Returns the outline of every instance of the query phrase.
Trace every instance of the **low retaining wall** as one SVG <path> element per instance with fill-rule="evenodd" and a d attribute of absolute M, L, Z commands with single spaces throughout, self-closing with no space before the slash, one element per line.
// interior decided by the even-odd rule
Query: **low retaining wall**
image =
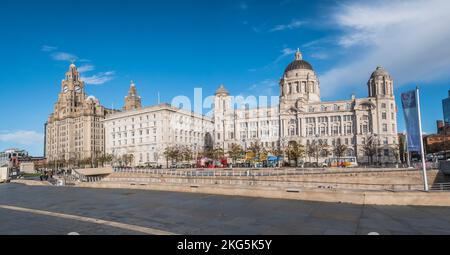
<path fill-rule="evenodd" d="M 400 192 L 380 191 L 321 190 L 296 189 L 269 187 L 230 187 L 222 186 L 190 185 L 157 184 L 137 183 L 77 183 L 76 187 L 97 188 L 111 188 L 134 189 L 152 190 L 178 192 L 203 193 L 208 194 L 241 196 L 300 200 L 309 201 L 335 202 L 342 203 L 363 204 L 384 205 L 403 205 L 426 206 L 450 206 L 450 193 L 446 192 L 433 192 L 411 191 Z"/>
<path fill-rule="evenodd" d="M 17 179 L 15 180 L 11 180 L 11 183 L 17 183 L 32 186 L 52 186 L 52 184 L 50 182 L 46 181 L 27 180 L 21 179 Z"/>

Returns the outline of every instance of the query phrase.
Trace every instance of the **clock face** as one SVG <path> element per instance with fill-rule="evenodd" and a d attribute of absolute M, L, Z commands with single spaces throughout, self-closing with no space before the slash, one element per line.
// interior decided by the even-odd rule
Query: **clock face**
<path fill-rule="evenodd" d="M 65 94 L 68 90 L 68 87 L 66 86 L 64 86 L 63 91 Z"/>
<path fill-rule="evenodd" d="M 80 86 L 76 86 L 75 88 L 75 92 L 79 93 L 80 91 L 81 93 L 81 87 Z"/>

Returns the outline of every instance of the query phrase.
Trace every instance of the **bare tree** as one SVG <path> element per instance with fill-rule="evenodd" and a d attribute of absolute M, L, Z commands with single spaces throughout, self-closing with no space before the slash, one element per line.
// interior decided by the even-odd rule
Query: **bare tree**
<path fill-rule="evenodd" d="M 346 151 L 347 153 L 348 147 L 348 146 L 344 144 L 337 144 L 336 146 L 335 144 L 333 151 L 334 155 L 338 158 L 338 161 L 341 157 L 345 156 Z"/>
<path fill-rule="evenodd" d="M 373 156 L 377 154 L 378 148 L 377 143 L 376 145 L 375 139 L 372 138 L 374 137 L 368 137 L 367 142 L 363 145 L 362 150 L 363 148 L 364 154 L 368 157 L 369 161 L 369 164 L 372 165 L 373 163 Z"/>
<path fill-rule="evenodd" d="M 391 150 L 392 148 L 393 155 L 396 161 L 397 167 L 399 162 L 400 156 L 400 146 L 397 144 L 395 144 L 391 146 Z"/>
<path fill-rule="evenodd" d="M 234 142 L 231 146 L 230 151 L 229 149 L 228 154 L 233 161 L 233 164 L 235 164 L 237 159 L 243 158 L 242 157 L 244 152 L 242 146 L 238 144 L 234 144 Z"/>
<path fill-rule="evenodd" d="M 318 147 L 313 143 L 308 143 L 306 146 L 306 153 L 309 159 L 309 163 L 311 163 L 311 157 L 315 157 L 316 153 L 317 153 Z"/>
<path fill-rule="evenodd" d="M 303 145 L 299 144 L 295 141 L 290 141 L 286 149 L 286 154 L 288 158 L 288 161 L 294 160 L 296 162 L 296 166 L 298 166 L 298 159 L 304 157 L 305 153 L 305 149 Z"/>
<path fill-rule="evenodd" d="M 262 149 L 259 142 L 257 141 L 255 142 L 251 142 L 250 146 L 248 147 L 248 151 L 249 150 L 254 153 L 255 157 L 258 158 L 260 157 L 260 154 Z"/>

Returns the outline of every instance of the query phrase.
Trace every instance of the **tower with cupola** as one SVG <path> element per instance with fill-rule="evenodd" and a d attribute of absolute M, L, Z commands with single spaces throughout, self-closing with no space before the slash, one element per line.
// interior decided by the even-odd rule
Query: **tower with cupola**
<path fill-rule="evenodd" d="M 378 66 L 374 72 L 371 75 L 367 83 L 368 93 L 369 100 L 373 102 L 375 106 L 371 116 L 373 121 L 372 129 L 372 133 L 375 134 L 377 142 L 381 150 L 386 150 L 398 143 L 397 130 L 397 110 L 394 92 L 394 84 L 392 76 L 382 67 Z M 386 155 L 379 155 L 382 157 Z M 380 152 L 379 154 L 384 154 Z"/>
<path fill-rule="evenodd" d="M 215 91 L 214 104 L 214 119 L 215 131 L 214 138 L 215 146 L 220 148 L 225 149 L 227 140 L 234 139 L 235 133 L 227 127 L 228 119 L 233 116 L 232 105 L 232 99 L 223 84 Z"/>
<path fill-rule="evenodd" d="M 128 94 L 125 98 L 125 105 L 123 108 L 125 111 L 141 109 L 142 107 L 141 101 L 141 97 L 138 95 L 136 87 L 134 82 L 132 80 L 131 82 Z"/>
<path fill-rule="evenodd" d="M 104 152 L 104 131 L 102 121 L 107 114 L 114 112 L 113 110 L 107 109 L 100 104 L 99 100 L 92 96 L 87 96 L 85 90 L 85 85 L 77 69 L 76 65 L 72 63 L 66 73 L 64 78 L 61 83 L 60 90 L 57 101 L 54 106 L 53 114 L 51 113 L 45 125 L 45 155 L 48 161 L 57 164 L 68 163 L 73 167 L 81 161 L 90 158 L 91 162 L 95 162 L 95 158 L 102 156 Z"/>
<path fill-rule="evenodd" d="M 299 48 L 295 54 L 295 59 L 287 66 L 279 83 L 280 87 L 280 98 L 281 110 L 287 111 L 291 108 L 302 109 L 308 103 L 320 102 L 320 85 L 316 74 L 311 64 L 304 60 L 303 58 Z"/>

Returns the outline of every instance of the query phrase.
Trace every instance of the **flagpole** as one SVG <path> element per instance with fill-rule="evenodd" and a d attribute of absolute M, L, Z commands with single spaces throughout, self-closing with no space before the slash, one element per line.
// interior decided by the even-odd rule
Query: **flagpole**
<path fill-rule="evenodd" d="M 429 190 L 427 177 L 426 170 L 426 164 L 425 159 L 423 142 L 422 135 L 421 115 L 420 107 L 419 90 L 419 89 L 416 85 L 416 95 L 418 114 L 419 129 L 420 141 L 420 145 L 422 162 L 422 166 L 424 183 L 424 190 L 427 191 Z"/>
<path fill-rule="evenodd" d="M 410 153 L 408 147 L 408 139 L 406 134 L 404 132 L 405 138 L 405 143 L 404 141 L 405 145 L 404 146 L 406 150 L 406 157 L 407 167 L 409 168 L 411 167 L 410 158 Z"/>

